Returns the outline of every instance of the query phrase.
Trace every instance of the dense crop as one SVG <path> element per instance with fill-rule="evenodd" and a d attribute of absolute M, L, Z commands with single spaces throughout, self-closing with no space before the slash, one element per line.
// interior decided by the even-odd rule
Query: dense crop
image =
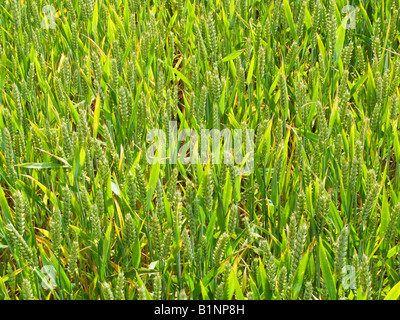
<path fill-rule="evenodd" d="M 398 125 L 400 72 L 398 0 L 381 1 L 285 0 L 153 0 L 7 0 L 0 3 L 0 299 L 319 299 L 398 299 L 400 294 L 400 257 L 398 240 L 400 211 L 400 145 Z M 192 128 L 199 138 L 202 129 L 241 130 L 243 162 L 197 162 L 172 161 L 173 133 Z M 149 133 L 158 128 L 166 135 L 164 162 L 149 163 L 147 154 L 153 141 Z M 243 164 L 253 158 L 255 167 L 244 174 Z M 213 150 L 215 143 L 208 145 L 198 140 L 199 150 Z"/>

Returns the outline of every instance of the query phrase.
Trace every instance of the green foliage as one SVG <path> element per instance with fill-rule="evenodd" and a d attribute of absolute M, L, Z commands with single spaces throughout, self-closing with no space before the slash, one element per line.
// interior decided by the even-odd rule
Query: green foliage
<path fill-rule="evenodd" d="M 393 0 L 385 5 L 372 1 L 354 4 L 358 10 L 353 22 L 341 11 L 346 3 L 330 0 L 297 1 L 187 0 L 149 2 L 77 0 L 56 1 L 55 29 L 42 28 L 43 8 L 49 1 L 26 1 L 10 0 L 0 6 L 2 33 L 0 40 L 0 257 L 0 299 L 118 299 L 257 299 L 348 300 L 397 298 L 400 264 L 398 245 L 400 214 L 400 138 L 398 126 L 400 76 L 398 2 Z M 199 152 L 221 148 L 222 163 L 214 153 L 207 163 L 181 161 L 190 154 L 182 141 L 177 163 L 171 163 L 176 135 L 170 132 L 176 122 L 178 133 L 188 129 L 201 139 L 202 129 L 240 130 L 243 144 L 228 152 L 226 135 L 219 144 L 196 140 Z M 158 144 L 149 137 L 152 129 L 165 133 L 165 151 L 161 163 L 149 164 L 151 147 Z M 41 289 L 37 272 L 47 264 L 57 269 L 56 289 L 48 291 Z M 244 175 L 236 153 L 254 157 L 254 170 Z M 347 288 L 343 283 L 348 266 L 357 269 L 355 288 Z M 246 146 L 247 130 L 254 130 L 254 154 Z"/>

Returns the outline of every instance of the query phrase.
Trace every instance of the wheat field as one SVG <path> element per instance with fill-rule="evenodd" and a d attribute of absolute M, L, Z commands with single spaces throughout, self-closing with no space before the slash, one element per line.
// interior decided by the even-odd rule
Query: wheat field
<path fill-rule="evenodd" d="M 399 128 L 400 40 L 399 1 L 287 0 L 3 0 L 0 9 L 0 300 L 398 300 L 400 295 L 400 246 L 398 242 L 400 207 L 400 151 Z"/>

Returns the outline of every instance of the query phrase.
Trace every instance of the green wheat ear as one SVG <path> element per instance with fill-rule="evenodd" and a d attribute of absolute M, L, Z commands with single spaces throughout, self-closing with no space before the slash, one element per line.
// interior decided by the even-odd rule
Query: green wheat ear
<path fill-rule="evenodd" d="M 123 239 L 124 247 L 127 249 L 132 247 L 136 239 L 137 235 L 136 227 L 133 219 L 130 213 L 128 213 L 125 219 L 125 223 L 123 233 Z"/>
<path fill-rule="evenodd" d="M 328 49 L 332 62 L 334 58 L 333 53 L 334 55 L 334 50 L 336 43 L 337 25 L 336 21 L 335 8 L 335 1 L 331 0 L 329 2 L 328 12 L 326 14 L 327 28 L 329 43 Z"/>
<path fill-rule="evenodd" d="M 79 145 L 83 146 L 86 144 L 86 140 L 88 136 L 88 124 L 86 118 L 86 111 L 82 109 L 81 109 L 79 113 L 79 119 L 77 131 L 78 131 L 78 139 Z"/>
<path fill-rule="evenodd" d="M 162 298 L 162 279 L 160 275 L 161 274 L 157 274 L 154 279 L 153 282 L 153 291 L 152 296 L 153 300 L 161 300 Z"/>
<path fill-rule="evenodd" d="M 303 294 L 303 300 L 312 300 L 312 296 L 313 290 L 312 283 L 311 281 L 307 281 L 305 285 L 305 288 Z"/>
<path fill-rule="evenodd" d="M 353 49 L 353 43 L 352 41 L 343 49 L 342 53 L 343 63 L 346 69 L 347 69 L 351 61 Z"/>
<path fill-rule="evenodd" d="M 213 71 L 211 81 L 212 95 L 214 100 L 214 104 L 217 105 L 218 105 L 221 98 L 221 81 L 220 81 L 218 68 L 216 63 L 214 63 Z M 215 127 L 215 122 L 214 125 Z"/>
<path fill-rule="evenodd" d="M 152 245 L 153 246 L 156 257 L 159 257 L 161 253 L 161 227 L 160 222 L 157 215 L 152 215 L 150 225 Z"/>
<path fill-rule="evenodd" d="M 366 201 L 363 206 L 361 213 L 361 220 L 362 222 L 366 221 L 370 214 L 374 203 L 379 194 L 380 189 L 380 185 L 378 183 L 374 183 L 372 187 L 370 187 L 370 190 L 367 196 Z"/>
<path fill-rule="evenodd" d="M 17 0 L 11 0 L 11 8 L 13 19 L 14 23 L 15 22 L 17 30 L 21 30 L 21 23 L 20 8 L 18 4 Z"/>
<path fill-rule="evenodd" d="M 184 229 L 182 238 L 183 238 L 184 249 L 185 255 L 186 260 L 190 263 L 193 263 L 194 259 L 194 253 L 192 245 L 192 240 L 190 235 L 189 234 L 187 229 Z"/>
<path fill-rule="evenodd" d="M 297 34 L 300 40 L 303 37 L 304 27 L 305 14 L 305 10 L 307 6 L 307 1 L 303 1 L 300 6 L 300 10 L 297 17 L 296 28 L 297 26 Z"/>
<path fill-rule="evenodd" d="M 72 43 L 72 47 L 73 53 L 74 51 L 77 56 L 78 52 L 78 31 L 76 23 L 73 22 L 71 25 Z"/>
<path fill-rule="evenodd" d="M 296 220 L 296 221 L 297 226 L 300 222 L 301 217 L 305 217 L 306 216 L 307 202 L 306 195 L 304 192 L 304 190 L 303 190 L 299 193 L 296 206 L 296 213 L 297 211 Z"/>
<path fill-rule="evenodd" d="M 239 87 L 240 93 L 244 95 L 246 93 L 245 76 L 245 71 L 242 65 L 240 64 L 238 68 L 238 75 Z"/>
<path fill-rule="evenodd" d="M 111 62 L 111 78 L 110 82 L 111 84 L 111 88 L 115 91 L 116 93 L 119 86 L 119 77 L 118 68 L 118 64 L 116 59 L 112 59 Z"/>
<path fill-rule="evenodd" d="M 278 84 L 280 92 L 280 101 L 282 109 L 284 112 L 283 116 L 284 118 L 286 114 L 286 110 L 288 109 L 288 95 L 286 83 L 286 79 L 284 74 L 280 72 L 279 76 L 279 80 Z"/>
<path fill-rule="evenodd" d="M 117 282 L 116 280 L 115 295 L 114 293 L 115 300 L 124 300 L 125 298 L 124 291 L 125 283 L 125 277 L 123 272 L 119 272 L 121 273 L 118 273 Z"/>
<path fill-rule="evenodd" d="M 317 235 L 322 235 L 323 230 L 326 224 L 327 216 L 328 218 L 329 213 L 330 197 L 326 196 L 324 192 L 321 193 L 323 194 L 319 196 L 318 199 L 316 211 L 317 231 Z"/>
<path fill-rule="evenodd" d="M 291 258 L 291 263 L 289 277 L 289 284 L 291 285 L 292 282 L 296 271 L 300 262 L 305 243 L 306 242 L 307 232 L 308 231 L 307 226 L 304 222 L 303 225 L 299 227 L 296 238 L 295 242 L 294 251 Z"/>
<path fill-rule="evenodd" d="M 228 245 L 229 236 L 225 231 L 219 238 L 216 245 L 213 255 L 213 265 L 216 266 L 220 264 L 222 259 L 223 259 L 227 245 Z"/>
<path fill-rule="evenodd" d="M 103 296 L 104 296 L 104 300 L 114 300 L 114 297 L 110 284 L 106 282 L 105 282 L 100 286 L 102 286 Z"/>
<path fill-rule="evenodd" d="M 322 300 L 330 300 L 330 298 L 327 286 L 326 286 L 324 278 L 322 278 L 321 281 L 321 294 Z"/>
<path fill-rule="evenodd" d="M 76 15 L 73 5 L 72 0 L 65 0 L 65 4 L 67 9 L 68 14 L 70 17 L 71 21 L 76 21 Z"/>
<path fill-rule="evenodd" d="M 363 293 L 367 293 L 367 299 L 371 301 L 371 288 L 372 284 L 371 273 L 370 271 L 368 257 L 364 254 L 361 259 L 360 272 L 360 283 Z"/>
<path fill-rule="evenodd" d="M 306 126 L 308 118 L 308 112 L 309 114 L 308 106 L 306 106 L 307 102 L 306 87 L 303 81 L 299 80 L 297 83 L 296 88 L 296 104 L 298 105 L 300 112 L 301 120 L 304 126 Z"/>
<path fill-rule="evenodd" d="M 230 213 L 229 214 L 228 222 L 227 227 L 228 233 L 231 237 L 234 233 L 236 228 L 238 217 L 238 207 L 236 203 L 232 204 Z"/>
<path fill-rule="evenodd" d="M 92 236 L 95 242 L 97 242 L 101 239 L 102 235 L 102 227 L 100 218 L 97 206 L 96 204 L 93 204 L 90 211 L 90 219 L 92 227 Z"/>
<path fill-rule="evenodd" d="M 146 291 L 145 287 L 143 285 L 139 287 L 138 292 L 138 300 L 147 300 Z"/>
<path fill-rule="evenodd" d="M 280 300 L 284 300 L 285 298 L 287 286 L 287 268 L 284 266 L 283 266 L 279 273 L 279 276 L 277 280 L 276 288 L 280 298 Z"/>
<path fill-rule="evenodd" d="M 59 250 L 61 245 L 62 237 L 62 227 L 61 223 L 62 223 L 61 219 L 62 219 L 60 210 L 56 209 L 51 222 L 50 225 L 50 232 L 52 243 L 52 247 L 53 251 L 57 257 L 59 254 Z"/>
<path fill-rule="evenodd" d="M 214 184 L 212 170 L 213 172 L 213 166 L 210 166 L 208 173 L 207 180 L 206 185 L 205 183 L 205 188 L 204 193 L 205 191 L 204 198 L 204 202 L 205 208 L 207 212 L 211 212 L 213 208 L 213 204 Z"/>
<path fill-rule="evenodd" d="M 383 75 L 382 80 L 383 84 L 382 93 L 382 101 L 384 102 L 388 100 L 388 97 L 390 88 L 389 83 L 390 85 L 390 75 L 391 71 L 388 67 L 388 69 L 386 69 Z"/>
<path fill-rule="evenodd" d="M 388 227 L 385 234 L 385 237 L 389 243 L 394 238 L 397 233 L 396 227 L 398 224 L 398 223 L 400 216 L 400 204 L 397 204 L 392 213 L 390 217 L 390 219 Z"/>
<path fill-rule="evenodd" d="M 13 148 L 12 137 L 10 131 L 6 128 L 4 128 L 4 132 L 5 152 L 5 157 L 7 169 L 8 171 L 13 169 L 14 167 L 14 152 Z M 12 128 L 11 125 L 10 128 Z"/>
<path fill-rule="evenodd" d="M 225 285 L 222 281 L 220 284 L 218 284 L 216 289 L 215 296 L 214 300 L 223 300 L 224 289 Z"/>
<path fill-rule="evenodd" d="M 8 262 L 7 265 L 7 275 L 9 280 L 8 281 L 10 287 L 13 292 L 15 289 L 16 283 L 16 279 L 12 263 Z"/>
<path fill-rule="evenodd" d="M 24 278 L 22 284 L 21 289 L 21 293 L 23 300 L 35 300 L 32 290 L 31 283 L 28 279 Z"/>
<path fill-rule="evenodd" d="M 397 95 L 393 95 L 390 101 L 389 115 L 389 119 L 394 122 L 395 121 L 396 121 L 398 117 L 399 103 L 399 98 Z"/>
<path fill-rule="evenodd" d="M 173 243 L 173 233 L 172 229 L 168 228 L 165 232 L 163 244 L 162 242 L 161 247 L 161 257 L 166 261 L 169 257 L 171 252 L 171 248 Z"/>
<path fill-rule="evenodd" d="M 259 49 L 261 40 L 262 32 L 262 26 L 260 22 L 258 22 L 255 29 L 255 37 L 254 46 L 254 50 L 256 54 L 259 54 Z"/>
<path fill-rule="evenodd" d="M 325 144 L 328 139 L 329 135 L 329 130 L 327 122 L 325 116 L 324 111 L 320 102 L 318 100 L 317 105 L 317 116 L 318 120 L 319 136 L 319 141 L 318 141 L 321 146 L 321 150 L 322 149 L 324 144 Z"/>
<path fill-rule="evenodd" d="M 19 233 L 19 234 L 23 236 L 25 232 L 25 205 L 23 197 L 20 191 L 16 191 L 18 192 L 15 195 L 15 219 L 16 229 Z"/>
<path fill-rule="evenodd" d="M 207 28 L 208 34 L 210 41 L 210 45 L 211 53 L 213 53 L 214 57 L 218 55 L 218 46 L 217 39 L 216 30 L 214 22 L 214 19 L 211 13 L 208 17 L 207 22 Z"/>
<path fill-rule="evenodd" d="M 9 241 L 10 241 L 12 246 L 16 246 L 24 259 L 26 262 L 30 262 L 32 259 L 32 252 L 30 248 L 23 237 L 22 236 L 15 228 L 12 224 L 9 224 L 5 226 L 6 233 Z"/>

